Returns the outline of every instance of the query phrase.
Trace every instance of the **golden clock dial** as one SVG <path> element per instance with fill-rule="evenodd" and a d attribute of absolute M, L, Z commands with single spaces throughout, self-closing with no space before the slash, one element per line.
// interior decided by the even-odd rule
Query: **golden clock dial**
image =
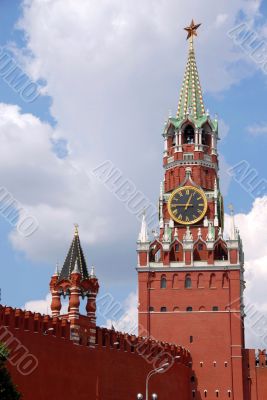
<path fill-rule="evenodd" d="M 201 220 L 205 216 L 207 209 L 207 200 L 204 192 L 200 189 L 193 186 L 183 186 L 173 191 L 168 201 L 168 211 L 172 219 L 177 222 L 181 224 L 188 225 L 193 224 Z"/>

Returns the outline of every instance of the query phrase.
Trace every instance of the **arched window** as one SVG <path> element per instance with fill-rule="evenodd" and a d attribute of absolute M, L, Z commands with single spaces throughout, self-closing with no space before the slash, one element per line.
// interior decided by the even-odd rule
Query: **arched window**
<path fill-rule="evenodd" d="M 175 289 L 179 288 L 178 274 L 175 274 L 173 275 L 172 288 Z"/>
<path fill-rule="evenodd" d="M 188 306 L 186 309 L 187 313 L 188 312 L 194 311 L 193 310 L 192 306 Z"/>
<path fill-rule="evenodd" d="M 155 243 L 151 245 L 149 253 L 149 261 L 152 262 L 161 262 L 162 259 L 161 254 L 161 248 L 160 244 L 156 241 L 157 242 L 153 242 Z"/>
<path fill-rule="evenodd" d="M 219 396 L 219 390 L 216 390 L 215 392 L 217 399 Z"/>
<path fill-rule="evenodd" d="M 198 241 L 194 246 L 193 257 L 194 261 L 203 261 L 207 259 L 206 245 L 201 241 Z"/>
<path fill-rule="evenodd" d="M 197 287 L 200 288 L 204 288 L 204 275 L 201 273 L 199 273 L 198 276 Z"/>
<path fill-rule="evenodd" d="M 204 397 L 207 398 L 207 390 L 204 390 Z"/>
<path fill-rule="evenodd" d="M 178 312 L 179 311 L 179 307 L 175 306 L 173 309 L 174 312 Z"/>
<path fill-rule="evenodd" d="M 166 312 L 167 311 L 167 307 L 163 306 L 164 307 L 161 307 L 160 311 L 162 312 Z"/>
<path fill-rule="evenodd" d="M 172 246 L 170 250 L 170 261 L 173 262 L 181 262 L 183 259 L 183 253 L 182 244 L 177 242 L 175 242 Z"/>
<path fill-rule="evenodd" d="M 205 311 L 207 309 L 203 306 L 202 305 L 199 309 L 199 311 Z"/>
<path fill-rule="evenodd" d="M 213 272 L 210 276 L 210 288 L 216 288 L 216 276 Z"/>
<path fill-rule="evenodd" d="M 165 275 L 161 277 L 160 286 L 161 289 L 166 289 L 167 285 L 167 280 Z"/>
<path fill-rule="evenodd" d="M 228 260 L 228 253 L 225 247 L 222 243 L 221 244 L 220 242 L 215 245 L 214 254 L 214 260 Z"/>
<path fill-rule="evenodd" d="M 225 273 L 223 274 L 222 287 L 225 288 L 229 288 L 229 279 L 227 273 Z"/>
<path fill-rule="evenodd" d="M 187 288 L 187 289 L 192 287 L 192 283 L 191 278 L 189 274 L 187 274 L 185 278 L 185 288 Z"/>
<path fill-rule="evenodd" d="M 231 398 L 231 390 L 228 390 L 228 398 Z"/>
<path fill-rule="evenodd" d="M 191 125 L 187 125 L 184 130 L 184 143 L 187 144 L 193 144 L 194 142 L 194 129 Z"/>
<path fill-rule="evenodd" d="M 211 145 L 211 138 L 212 130 L 209 124 L 205 124 L 202 128 L 202 145 L 210 147 Z"/>

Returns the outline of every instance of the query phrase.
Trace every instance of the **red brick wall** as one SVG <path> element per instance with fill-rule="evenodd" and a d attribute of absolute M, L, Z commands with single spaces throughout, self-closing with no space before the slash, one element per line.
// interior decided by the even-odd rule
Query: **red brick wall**
<path fill-rule="evenodd" d="M 25 324 L 23 318 L 20 318 L 20 328 L 15 328 L 14 314 L 12 309 L 9 318 L 5 318 L 4 312 L 0 310 L 0 340 L 4 338 L 2 332 L 7 332 L 15 337 L 38 361 L 38 365 L 29 376 L 21 374 L 22 365 L 15 362 L 16 356 L 13 360 L 13 366 L 9 361 L 8 365 L 14 381 L 23 395 L 23 400 L 46 400 L 59 399 L 86 400 L 90 399 L 107 400 L 133 400 L 139 392 L 145 394 L 145 379 L 148 372 L 158 365 L 149 362 L 136 352 L 136 347 L 131 349 L 131 344 L 127 343 L 118 349 L 116 345 L 110 345 L 112 331 L 97 329 L 97 344 L 95 349 L 84 345 L 77 345 L 69 340 L 69 326 L 64 332 L 66 338 L 62 338 L 59 328 L 55 330 L 56 337 L 53 332 L 43 335 L 43 324 L 44 318 L 40 316 L 40 328 L 38 332 L 34 332 L 32 323 L 25 323 L 28 330 L 24 330 Z M 191 374 L 191 369 L 188 365 L 188 353 L 180 350 L 181 358 L 175 361 L 172 367 L 163 374 L 158 374 L 151 378 L 150 393 L 156 392 L 161 400 L 174 400 L 178 398 L 182 400 L 189 400 L 189 381 Z M 103 346 L 102 336 L 105 332 L 108 337 Z M 29 319 L 34 320 L 35 315 Z M 30 370 L 25 368 L 26 373 Z M 11 343 L 9 347 L 14 348 Z"/>

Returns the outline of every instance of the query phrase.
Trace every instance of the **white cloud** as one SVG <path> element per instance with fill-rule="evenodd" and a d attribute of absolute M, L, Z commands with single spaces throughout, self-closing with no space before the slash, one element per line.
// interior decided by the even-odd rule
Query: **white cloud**
<path fill-rule="evenodd" d="M 261 123 L 263 124 L 255 124 L 248 127 L 247 129 L 250 134 L 254 136 L 259 136 L 263 135 L 263 136 L 267 135 L 267 124 L 265 123 Z"/>
<path fill-rule="evenodd" d="M 49 315 L 51 312 L 50 306 L 51 302 L 51 294 L 47 294 L 46 298 L 43 300 L 33 300 L 26 302 L 24 306 L 22 306 L 22 309 L 24 309 L 28 311 L 37 312 L 43 314 Z"/>
<path fill-rule="evenodd" d="M 48 293 L 45 298 L 46 299 L 40 300 L 31 300 L 25 303 L 21 308 L 25 310 L 39 313 L 47 315 L 51 315 L 51 303 L 52 297 L 50 293 Z M 61 314 L 66 314 L 68 309 L 68 300 L 61 299 L 61 303 L 62 307 L 61 310 Z"/>
<path fill-rule="evenodd" d="M 52 101 L 51 112 L 57 123 L 55 131 L 32 116 L 27 116 L 32 129 L 19 137 L 21 147 L 14 145 L 14 155 L 22 160 L 21 165 L 15 161 L 12 169 L 3 168 L 10 182 L 19 182 L 19 186 L 27 185 L 27 190 L 21 190 L 20 195 L 40 223 L 40 230 L 27 242 L 13 232 L 11 236 L 13 245 L 34 260 L 53 260 L 64 248 L 57 242 L 66 243 L 66 233 L 73 222 L 80 222 L 83 239 L 88 243 L 107 241 L 108 246 L 117 239 L 124 240 L 136 237 L 137 225 L 135 218 L 125 212 L 122 205 L 103 187 L 87 177 L 85 173 L 108 158 L 122 170 L 124 176 L 128 178 L 156 204 L 159 190 L 158 177 L 162 176 L 161 161 L 163 145 L 160 135 L 164 119 L 170 106 L 176 107 L 187 55 L 187 46 L 183 27 L 190 22 L 193 8 L 202 25 L 196 47 L 199 68 L 203 89 L 215 92 L 224 90 L 252 71 L 237 72 L 237 60 L 243 59 L 243 54 L 233 51 L 233 44 L 227 36 L 227 30 L 233 26 L 240 11 L 252 18 L 258 13 L 258 7 L 249 8 L 251 1 L 242 0 L 220 4 L 209 0 L 205 0 L 204 4 L 194 0 L 178 2 L 172 0 L 168 3 L 149 0 L 136 4 L 134 0 L 89 1 L 78 0 L 38 1 L 26 0 L 24 4 L 24 15 L 19 24 L 25 33 L 27 44 L 24 54 L 17 49 L 31 75 L 36 79 L 46 80 L 46 90 Z M 51 144 L 49 138 L 63 137 L 67 139 L 71 156 L 66 160 L 58 160 L 50 149 Z M 222 135 L 228 128 L 222 124 Z M 6 149 L 10 149 L 11 144 L 6 140 Z M 123 220 L 124 224 L 118 228 L 118 223 Z M 20 152 L 24 148 L 24 160 Z M 47 134 L 36 134 L 39 130 Z M 26 116 L 22 119 L 26 124 Z"/>
<path fill-rule="evenodd" d="M 241 238 L 243 243 L 245 255 L 245 271 L 246 289 L 244 293 L 245 303 L 247 311 L 247 318 L 245 319 L 246 327 L 246 343 L 248 347 L 262 348 L 267 346 L 267 300 L 266 296 L 267 278 L 267 243 L 266 239 L 267 235 L 267 196 L 261 198 L 257 198 L 254 202 L 252 208 L 248 214 L 236 214 L 235 219 L 236 225 L 240 231 Z M 226 216 L 226 231 L 229 231 L 229 216 Z M 252 310 L 256 311 L 252 317 Z"/>
<path fill-rule="evenodd" d="M 105 325 L 109 328 L 114 327 L 118 331 L 123 332 L 127 332 L 133 334 L 137 334 L 138 320 L 138 297 L 136 292 L 131 292 L 122 304 L 121 308 L 122 312 L 118 319 L 107 319 Z"/>
<path fill-rule="evenodd" d="M 74 222 L 79 222 L 82 240 L 86 245 L 104 240 L 111 234 L 112 222 L 109 226 L 110 217 L 105 213 L 95 213 L 95 207 L 104 208 L 111 201 L 107 198 L 101 200 L 101 194 L 107 190 L 100 187 L 96 192 L 93 177 L 88 177 L 85 171 L 74 161 L 59 159 L 53 151 L 51 141 L 58 133 L 47 124 L 43 123 L 37 118 L 30 114 L 23 114 L 17 106 L 0 104 L 0 182 L 27 211 L 36 218 L 39 224 L 39 228 L 32 236 L 25 238 L 15 229 L 11 231 L 10 236 L 11 241 L 15 248 L 25 252 L 32 260 L 51 261 L 54 265 L 58 256 L 63 259 L 72 235 L 72 227 Z M 117 235 L 114 231 L 112 242 Z"/>

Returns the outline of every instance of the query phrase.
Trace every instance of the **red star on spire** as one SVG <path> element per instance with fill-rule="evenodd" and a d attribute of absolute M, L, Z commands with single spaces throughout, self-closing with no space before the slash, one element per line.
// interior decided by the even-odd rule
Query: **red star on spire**
<path fill-rule="evenodd" d="M 191 26 L 189 26 L 183 29 L 186 30 L 188 34 L 187 37 L 187 41 L 190 37 L 197 36 L 197 32 L 196 32 L 199 27 L 202 24 L 195 24 L 193 18 L 192 21 L 190 25 Z"/>

